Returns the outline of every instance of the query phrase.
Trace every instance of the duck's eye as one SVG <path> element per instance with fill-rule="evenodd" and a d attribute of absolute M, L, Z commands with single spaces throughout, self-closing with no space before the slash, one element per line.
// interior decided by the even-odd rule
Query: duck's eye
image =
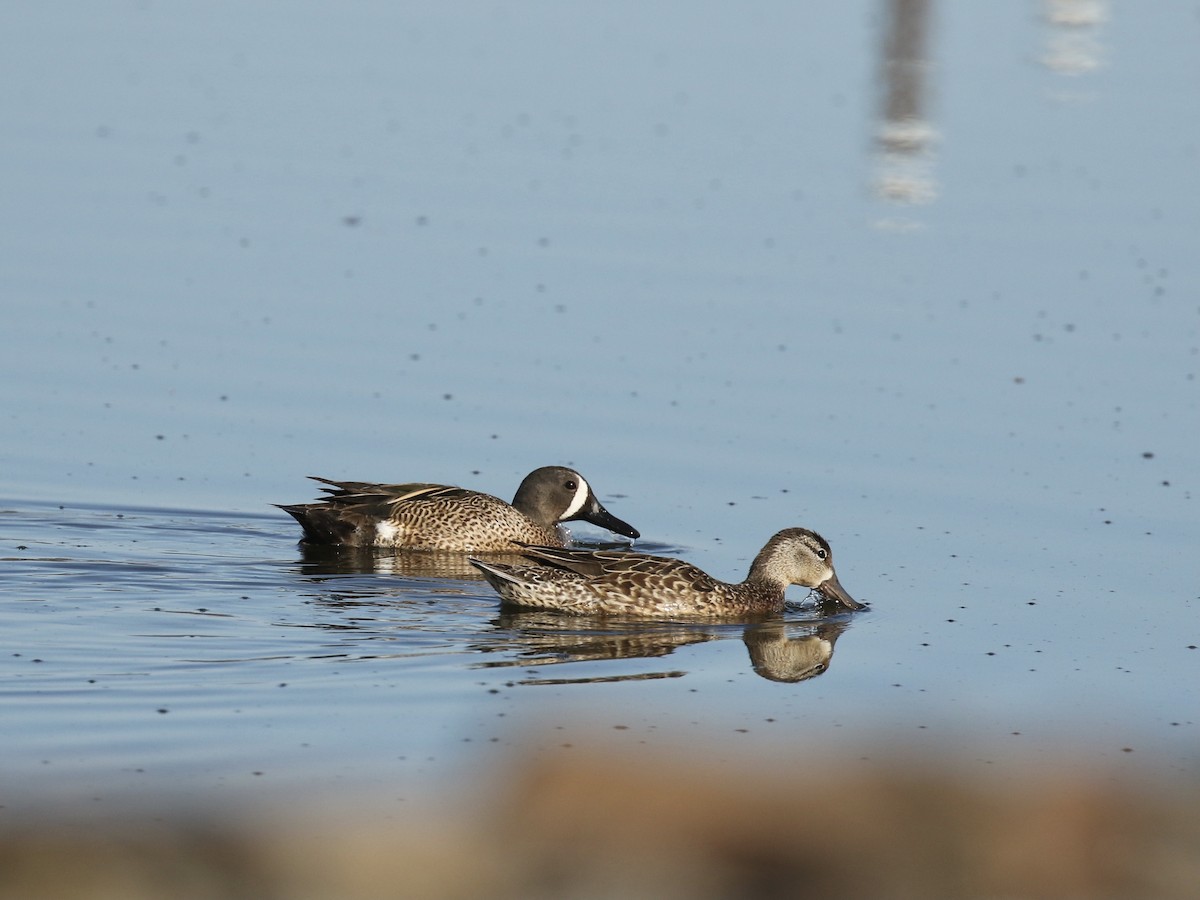
<path fill-rule="evenodd" d="M 827 559 L 828 555 L 827 551 L 820 547 L 817 551 L 817 555 L 819 559 L 823 560 Z"/>
<path fill-rule="evenodd" d="M 572 491 L 576 490 L 578 486 L 575 480 L 568 480 L 565 484 L 565 489 Z"/>

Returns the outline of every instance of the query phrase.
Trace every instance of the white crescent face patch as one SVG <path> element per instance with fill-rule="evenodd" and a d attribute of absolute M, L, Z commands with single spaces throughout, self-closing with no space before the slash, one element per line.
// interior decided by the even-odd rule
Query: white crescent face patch
<path fill-rule="evenodd" d="M 577 477 L 578 482 L 575 494 L 567 509 L 562 516 L 563 521 L 569 520 L 581 510 L 591 492 L 589 486 L 582 476 Z"/>

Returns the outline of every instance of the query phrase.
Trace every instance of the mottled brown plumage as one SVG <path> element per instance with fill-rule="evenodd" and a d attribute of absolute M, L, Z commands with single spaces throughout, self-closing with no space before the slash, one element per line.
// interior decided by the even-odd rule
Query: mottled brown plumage
<path fill-rule="evenodd" d="M 421 483 L 389 484 L 332 480 L 316 477 L 329 495 L 314 503 L 279 506 L 299 521 L 304 530 L 302 541 L 309 544 L 384 547 L 400 549 L 470 552 L 513 552 L 516 542 L 561 547 L 565 545 L 558 523 L 582 519 L 633 539 L 640 535 L 636 529 L 606 511 L 579 472 L 563 467 L 552 466 L 537 469 L 524 478 L 511 505 L 492 495 L 452 486 Z"/>
<path fill-rule="evenodd" d="M 835 601 L 851 609 L 864 608 L 841 587 L 834 570 L 829 545 L 821 536 L 807 529 L 791 528 L 776 533 L 754 559 L 746 580 L 736 584 L 719 581 L 693 565 L 681 560 L 630 552 L 572 549 L 535 546 L 524 547 L 524 555 L 537 565 L 513 566 L 471 560 L 508 604 L 586 614 L 613 614 L 655 616 L 698 616 L 721 617 L 777 612 L 783 609 L 786 588 L 792 583 L 815 590 L 828 601 Z"/>

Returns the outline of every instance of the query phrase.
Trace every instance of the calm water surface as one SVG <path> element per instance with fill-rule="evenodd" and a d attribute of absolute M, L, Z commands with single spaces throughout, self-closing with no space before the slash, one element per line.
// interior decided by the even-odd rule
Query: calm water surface
<path fill-rule="evenodd" d="M 1195 3 L 1078 4 L 1084 18 L 1065 23 L 1060 4 L 902 4 L 863 2 L 822 10 L 608 4 L 587 14 L 529 4 L 412 9 L 364 2 L 331 19 L 322 5 L 77 5 L 69 15 L 27 5 L 0 13 L 11 47 L 0 62 L 0 162 L 12 173 L 0 211 L 4 327 L 0 332 L 0 700 L 6 732 L 0 786 L 9 802 L 175 796 L 206 802 L 348 793 L 401 803 L 512 754 L 605 743 L 693 751 L 741 764 L 834 751 L 862 765 L 881 746 L 937 747 L 994 773 L 1016 759 L 1195 774 L 1200 757 L 1197 370 L 1200 365 L 1200 118 L 1194 90 Z M 775 530 L 805 524 L 831 540 L 843 584 L 871 610 L 823 619 L 798 590 L 781 619 L 763 624 L 629 623 L 502 615 L 483 581 L 399 559 L 305 558 L 294 522 L 270 506 L 313 496 L 305 476 L 456 483 L 510 497 L 523 474 L 540 464 L 575 464 L 611 510 L 647 536 L 642 545 L 736 580 Z"/>

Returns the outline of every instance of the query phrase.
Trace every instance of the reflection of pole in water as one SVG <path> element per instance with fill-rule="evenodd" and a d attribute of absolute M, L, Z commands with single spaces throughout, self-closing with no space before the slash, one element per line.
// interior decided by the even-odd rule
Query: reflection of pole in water
<path fill-rule="evenodd" d="M 1077 75 L 1089 73 L 1103 65 L 1103 45 L 1099 34 L 1108 17 L 1108 0 L 1044 0 L 1044 17 L 1049 26 L 1042 62 L 1049 69 L 1060 74 Z"/>
<path fill-rule="evenodd" d="M 936 197 L 936 182 L 933 175 L 933 144 L 938 136 L 926 118 L 928 61 L 927 44 L 932 0 L 885 0 L 885 32 L 882 48 L 881 87 L 883 91 L 881 119 L 876 136 L 877 151 L 875 192 L 881 199 L 908 204 L 929 202 Z"/>

